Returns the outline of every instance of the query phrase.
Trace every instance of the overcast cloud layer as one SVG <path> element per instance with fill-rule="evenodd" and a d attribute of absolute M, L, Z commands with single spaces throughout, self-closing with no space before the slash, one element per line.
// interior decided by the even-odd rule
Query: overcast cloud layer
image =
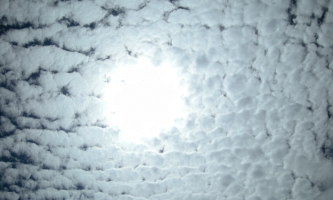
<path fill-rule="evenodd" d="M 333 195 L 333 83 L 333 1 L 326 0 L 236 1 L 231 0 L 205 1 L 178 0 L 50 1 L 18 1 L 0 0 L 0 199 L 152 199 L 171 200 L 175 199 L 240 200 L 281 200 L 285 199 L 314 200 L 330 200 Z M 118 139 L 119 130 L 107 126 L 103 90 L 108 83 L 110 69 L 129 64 L 143 56 L 149 56 L 156 65 L 162 62 L 168 62 L 179 71 L 187 89 L 186 103 L 190 111 L 187 117 L 158 137 L 139 145 L 129 145 Z"/>

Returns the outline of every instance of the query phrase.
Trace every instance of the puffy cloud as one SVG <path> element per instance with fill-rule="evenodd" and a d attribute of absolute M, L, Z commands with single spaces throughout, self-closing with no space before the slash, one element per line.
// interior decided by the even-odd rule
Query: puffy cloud
<path fill-rule="evenodd" d="M 333 195 L 333 141 L 332 100 L 333 92 L 332 31 L 332 2 L 310 0 L 270 2 L 214 1 L 191 1 L 187 0 L 153 1 L 61 1 L 48 2 L 40 1 L 4 1 L 0 3 L 0 194 L 3 199 L 233 199 L 261 200 L 266 199 L 314 199 L 329 200 Z M 144 64 L 150 64 L 157 68 L 166 63 L 177 72 L 180 84 L 184 90 L 183 97 L 186 114 L 173 122 L 173 126 L 161 130 L 160 134 L 137 142 L 123 139 L 121 128 L 109 125 L 114 116 L 105 97 L 110 84 L 117 78 L 113 75 L 120 69 L 132 67 L 143 57 L 150 61 Z"/>

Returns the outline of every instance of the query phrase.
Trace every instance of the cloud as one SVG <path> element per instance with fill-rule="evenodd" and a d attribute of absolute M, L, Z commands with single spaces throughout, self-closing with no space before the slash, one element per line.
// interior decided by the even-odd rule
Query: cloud
<path fill-rule="evenodd" d="M 332 114 L 333 79 L 332 44 L 332 1 L 247 2 L 195 1 L 182 0 L 160 1 L 99 1 L 55 1 L 46 3 L 41 1 L 0 1 L 0 198 L 6 199 L 235 199 L 261 200 L 266 199 L 314 199 L 329 200 L 333 195 L 333 145 Z M 173 125 L 162 130 L 160 135 L 143 140 L 139 143 L 123 140 L 121 127 L 109 126 L 113 116 L 104 97 L 115 71 L 135 64 L 142 58 L 148 59 L 156 69 L 166 62 L 177 72 L 180 83 L 184 89 L 183 99 L 186 106 L 186 115 L 177 119 Z"/>

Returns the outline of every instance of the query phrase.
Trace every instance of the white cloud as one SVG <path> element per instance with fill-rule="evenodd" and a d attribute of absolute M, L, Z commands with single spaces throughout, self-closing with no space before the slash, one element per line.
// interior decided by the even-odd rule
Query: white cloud
<path fill-rule="evenodd" d="M 96 1 L 61 2 L 25 1 L 0 1 L 0 132 L 0 196 L 5 199 L 43 199 L 52 198 L 78 199 L 82 198 L 113 199 L 247 199 L 253 200 L 274 199 L 330 199 L 333 194 L 333 167 L 332 94 L 332 2 L 322 1 L 240 2 L 175 0 L 171 1 Z M 105 97 L 109 86 L 115 77 L 114 72 L 122 69 L 126 66 L 134 66 L 142 57 L 149 58 L 154 68 L 167 63 L 176 71 L 180 85 L 185 88 L 183 95 L 187 113 L 164 129 L 160 135 L 147 138 L 139 143 L 123 140 L 123 126 L 110 127 L 112 113 Z M 128 125 L 131 119 L 137 122 L 150 105 L 143 109 L 143 103 L 138 103 L 140 110 L 123 120 L 123 124 Z M 149 101 L 142 96 L 142 86 L 133 89 L 133 100 Z M 151 122 L 157 117 L 151 117 L 155 111 L 147 115 Z M 170 100 L 171 92 L 162 99 Z M 130 79 L 141 74 L 137 71 Z M 149 82 L 148 86 L 157 85 Z"/>

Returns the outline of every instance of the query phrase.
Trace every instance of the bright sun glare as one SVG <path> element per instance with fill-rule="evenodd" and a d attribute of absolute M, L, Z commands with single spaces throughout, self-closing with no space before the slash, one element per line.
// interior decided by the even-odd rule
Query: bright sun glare
<path fill-rule="evenodd" d="M 159 134 L 160 129 L 171 127 L 175 118 L 183 117 L 183 105 L 182 100 L 183 90 L 179 85 L 179 79 L 175 70 L 165 63 L 155 68 L 148 59 L 139 59 L 136 65 L 120 68 L 115 72 L 111 74 L 111 78 L 105 94 L 106 99 L 113 114 L 110 120 L 111 125 L 117 126 L 120 130 L 120 138 L 130 141 L 138 141 L 142 138 L 146 138 L 153 137 Z"/>

